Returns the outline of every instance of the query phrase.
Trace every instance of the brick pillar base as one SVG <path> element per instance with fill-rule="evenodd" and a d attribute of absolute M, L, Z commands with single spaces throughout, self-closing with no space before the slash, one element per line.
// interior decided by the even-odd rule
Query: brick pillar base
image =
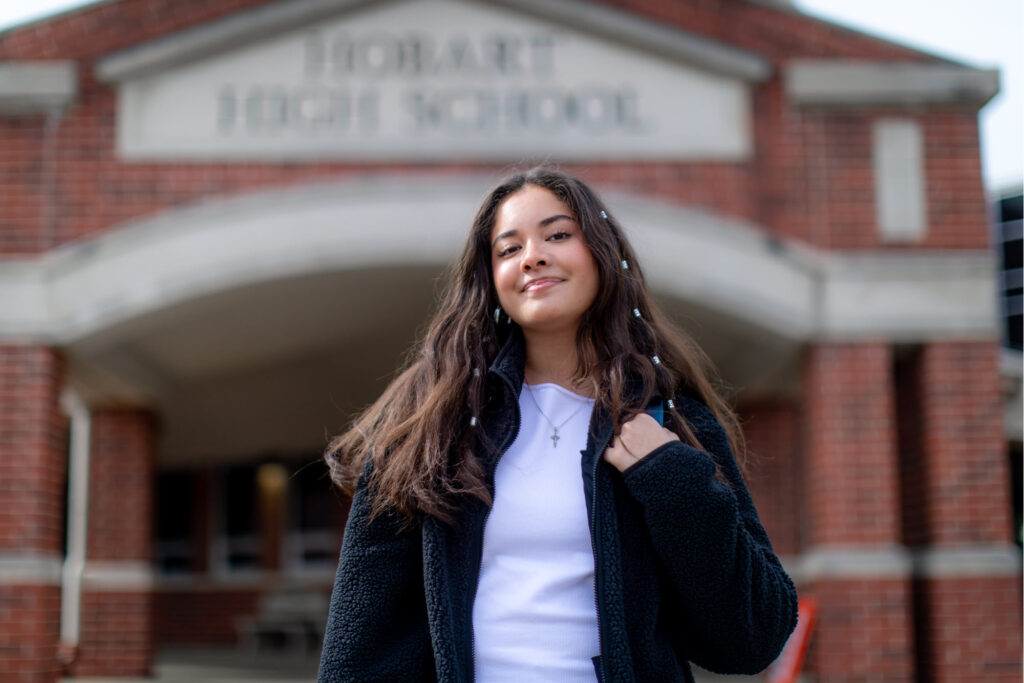
<path fill-rule="evenodd" d="M 808 658 L 808 669 L 818 683 L 908 683 L 914 680 L 915 661 L 910 556 L 900 543 L 900 503 L 891 348 L 885 342 L 823 343 L 808 349 L 804 364 L 806 454 L 804 459 L 807 538 L 801 596 L 817 598 L 819 613 Z"/>
<path fill-rule="evenodd" d="M 148 672 L 151 660 L 152 640 L 152 627 L 151 620 L 152 598 L 150 591 L 134 592 L 99 592 L 91 590 L 83 596 L 81 638 L 78 659 L 73 670 L 77 676 L 142 676 Z"/>
<path fill-rule="evenodd" d="M 60 586 L 22 585 L 0 585 L 0 681 L 16 683 L 49 683 L 56 680 L 61 674 L 61 668 L 57 657 L 60 617 Z"/>
<path fill-rule="evenodd" d="M 79 652 L 72 671 L 75 676 L 145 676 L 149 672 L 153 647 L 152 607 L 153 599 L 151 556 L 153 468 L 155 421 L 147 410 L 93 410 L 92 416 L 87 560 L 83 578 L 83 596 Z"/>
<path fill-rule="evenodd" d="M 1021 681 L 1021 581 L 1020 550 L 1012 545 L 1010 478 L 1002 420 L 1003 409 L 999 371 L 999 345 L 995 342 L 948 341 L 925 344 L 906 363 L 905 375 L 917 397 L 918 435 L 922 465 L 914 474 L 918 489 L 913 541 L 918 547 L 921 569 L 915 583 L 916 612 L 921 654 L 918 660 L 923 679 L 940 683 L 985 683 Z"/>
<path fill-rule="evenodd" d="M 0 681 L 16 683 L 48 683 L 56 680 L 61 672 L 57 654 L 60 626 L 60 586 L 61 550 L 64 536 L 63 515 L 66 481 L 66 422 L 58 406 L 65 364 L 58 350 L 42 347 L 0 345 Z"/>
<path fill-rule="evenodd" d="M 921 679 L 940 683 L 959 683 L 971 681 L 990 683 L 1021 683 L 1021 584 L 1019 576 L 1001 577 L 980 576 L 922 579 L 915 580 L 915 594 L 921 613 L 928 621 L 919 625 L 921 637 Z"/>
<path fill-rule="evenodd" d="M 912 662 L 911 582 L 905 578 L 865 578 L 852 579 L 818 580 L 800 587 L 800 598 L 814 598 L 820 605 L 808 659 L 814 662 L 816 683 L 864 683 L 913 681 Z"/>

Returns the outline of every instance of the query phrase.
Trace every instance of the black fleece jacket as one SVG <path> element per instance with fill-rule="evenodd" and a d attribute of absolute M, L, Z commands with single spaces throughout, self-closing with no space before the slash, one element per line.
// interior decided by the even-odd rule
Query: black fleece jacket
<path fill-rule="evenodd" d="M 621 474 L 600 457 L 613 434 L 611 417 L 595 410 L 581 463 L 595 556 L 595 582 L 602 655 L 594 660 L 598 679 L 606 682 L 693 682 L 689 661 L 714 672 L 755 674 L 774 661 L 797 622 L 797 597 L 794 585 L 775 556 L 721 428 L 708 408 L 694 399 L 678 398 L 677 403 L 705 450 L 677 442 L 667 443 Z M 406 529 L 391 514 L 369 519 L 369 498 L 364 478 L 354 496 L 337 571 L 319 673 L 320 683 L 373 681 L 467 683 L 473 681 L 472 605 L 477 585 L 487 507 L 476 501 L 466 503 L 453 525 L 429 517 Z M 511 443 L 519 429 L 518 396 L 523 380 L 524 351 L 521 336 L 512 334 L 488 373 L 490 400 L 480 422 L 490 442 L 501 446 L 485 459 L 491 485 L 497 459 Z M 716 461 L 733 486 L 725 486 L 714 478 Z"/>

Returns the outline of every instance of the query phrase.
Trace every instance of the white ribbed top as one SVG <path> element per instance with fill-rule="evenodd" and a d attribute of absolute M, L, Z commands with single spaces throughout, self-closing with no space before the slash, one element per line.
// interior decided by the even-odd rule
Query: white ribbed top
<path fill-rule="evenodd" d="M 594 589 L 594 562 L 581 473 L 581 451 L 585 448 L 593 401 L 553 384 L 524 386 L 520 394 L 521 427 L 515 440 L 496 466 L 494 503 L 485 525 L 479 583 L 473 610 L 475 671 L 477 683 L 515 683 L 530 682 L 593 683 L 595 674 L 591 658 L 600 653 Z M 552 426 L 538 411 L 538 405 L 559 429 L 557 446 L 551 441 Z"/>

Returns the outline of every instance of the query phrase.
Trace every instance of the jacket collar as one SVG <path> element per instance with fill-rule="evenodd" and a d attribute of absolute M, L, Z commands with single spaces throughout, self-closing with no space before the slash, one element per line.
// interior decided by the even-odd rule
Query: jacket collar
<path fill-rule="evenodd" d="M 510 332 L 503 346 L 489 368 L 489 372 L 495 373 L 509 382 L 517 394 L 525 379 L 525 340 L 521 328 L 513 324 Z M 639 377 L 631 376 L 626 379 L 624 393 L 626 399 L 636 399 L 640 397 L 642 390 L 642 383 Z M 655 397 L 654 400 L 659 401 L 661 397 Z"/>
<path fill-rule="evenodd" d="M 512 325 L 512 328 L 503 346 L 488 370 L 498 375 L 510 383 L 517 393 L 523 383 L 525 376 L 525 340 L 521 329 L 516 325 Z"/>

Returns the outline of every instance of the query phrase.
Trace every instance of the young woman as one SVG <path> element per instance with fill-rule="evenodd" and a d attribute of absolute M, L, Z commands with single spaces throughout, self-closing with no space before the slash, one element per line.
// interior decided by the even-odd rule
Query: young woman
<path fill-rule="evenodd" d="M 659 314 L 615 216 L 582 181 L 554 170 L 540 168 L 508 178 L 486 196 L 433 321 L 407 367 L 350 430 L 333 441 L 326 456 L 335 482 L 354 495 L 335 583 L 320 669 L 320 681 L 658 681 L 693 681 L 689 661 L 716 672 L 756 674 L 773 661 L 796 624 L 796 590 L 774 554 L 731 452 L 743 450 L 736 417 L 714 391 L 704 355 Z"/>

